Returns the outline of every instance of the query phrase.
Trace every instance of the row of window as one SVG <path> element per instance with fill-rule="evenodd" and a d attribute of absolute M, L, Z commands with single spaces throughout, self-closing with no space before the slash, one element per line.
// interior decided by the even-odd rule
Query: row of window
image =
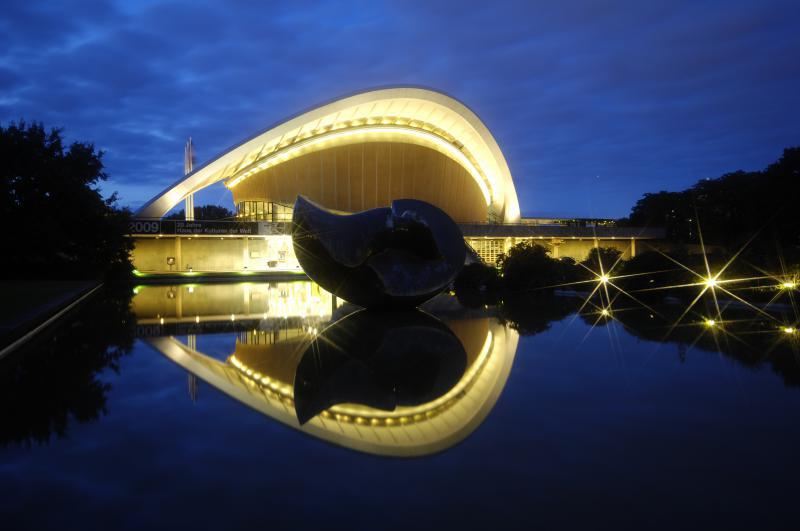
<path fill-rule="evenodd" d="M 495 264 L 499 255 L 505 252 L 505 239 L 487 239 L 477 238 L 468 240 L 469 245 L 473 248 L 483 261 L 489 264 Z"/>
<path fill-rule="evenodd" d="M 280 222 L 291 221 L 293 210 L 291 206 L 273 202 L 255 201 L 242 201 L 237 204 L 237 218 L 244 221 L 263 221 Z"/>

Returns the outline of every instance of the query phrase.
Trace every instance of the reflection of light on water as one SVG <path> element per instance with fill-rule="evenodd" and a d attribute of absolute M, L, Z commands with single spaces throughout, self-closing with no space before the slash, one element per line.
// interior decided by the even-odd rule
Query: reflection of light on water
<path fill-rule="evenodd" d="M 289 386 L 251 369 L 243 363 L 233 354 L 228 358 L 228 362 L 237 369 L 257 383 L 261 385 L 265 386 L 275 393 L 284 401 L 288 404 L 293 405 L 293 389 Z"/>
<path fill-rule="evenodd" d="M 311 281 L 293 281 L 291 282 L 247 283 L 220 285 L 195 284 L 180 286 L 137 286 L 132 305 L 139 324 L 161 324 L 187 322 L 237 321 L 251 319 L 309 319 L 330 317 L 333 306 L 333 296 Z"/>
<path fill-rule="evenodd" d="M 294 365 L 301 359 L 297 356 L 324 326 L 321 321 L 314 322 L 311 315 L 305 321 L 295 318 L 288 322 L 290 329 L 274 321 L 270 330 L 247 328 L 236 335 L 237 351 L 224 362 L 182 343 L 174 337 L 148 336 L 145 340 L 164 355 L 210 385 L 275 420 L 326 441 L 357 450 L 381 455 L 402 456 L 426 455 L 448 448 L 462 440 L 481 424 L 493 407 L 505 384 L 515 356 L 518 334 L 513 330 L 487 318 L 480 333 L 471 343 L 468 359 L 472 360 L 455 386 L 442 396 L 416 406 L 400 406 L 390 412 L 353 404 L 342 404 L 328 408 L 301 426 L 298 422 L 294 405 Z M 259 359 L 267 361 L 263 366 L 238 353 L 238 343 L 261 343 L 274 344 L 278 350 L 252 351 Z M 450 318 L 448 323 L 461 321 Z M 280 352 L 282 357 L 271 356 Z"/>

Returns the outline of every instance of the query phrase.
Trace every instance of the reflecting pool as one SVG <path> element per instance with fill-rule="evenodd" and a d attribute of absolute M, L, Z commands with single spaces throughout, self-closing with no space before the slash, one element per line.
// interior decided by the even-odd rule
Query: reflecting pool
<path fill-rule="evenodd" d="M 725 308 L 725 322 L 709 324 L 701 312 L 678 321 L 681 305 L 595 307 L 577 294 L 541 296 L 496 306 L 464 307 L 454 295 L 440 295 L 415 312 L 372 314 L 340 301 L 310 282 L 146 286 L 97 297 L 25 351 L 0 362 L 0 510 L 4 529 L 75 527 L 85 529 L 281 526 L 295 528 L 598 528 L 794 528 L 799 439 L 800 363 L 797 335 L 749 308 Z M 777 307 L 770 312 L 789 321 L 793 307 Z"/>

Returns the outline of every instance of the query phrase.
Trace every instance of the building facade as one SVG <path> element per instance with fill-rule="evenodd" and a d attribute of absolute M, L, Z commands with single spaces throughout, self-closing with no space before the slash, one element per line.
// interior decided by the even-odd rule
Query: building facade
<path fill-rule="evenodd" d="M 490 264 L 514 242 L 537 235 L 508 235 L 496 228 L 532 224 L 522 220 L 513 179 L 500 147 L 480 119 L 462 103 L 440 92 L 414 87 L 395 87 L 364 92 L 329 102 L 292 117 L 248 139 L 185 175 L 142 207 L 131 230 L 137 239 L 133 263 L 140 272 L 189 271 L 298 271 L 287 229 L 295 199 L 299 193 L 326 207 L 343 212 L 356 212 L 389 205 L 394 199 L 409 198 L 424 200 L 441 208 L 456 221 L 474 228 L 466 241 Z M 231 192 L 237 218 L 226 228 L 207 230 L 203 223 L 187 220 L 184 226 L 165 227 L 161 218 L 182 201 L 189 205 L 195 192 L 221 180 Z M 488 233 L 475 232 L 474 227 L 493 227 Z"/>

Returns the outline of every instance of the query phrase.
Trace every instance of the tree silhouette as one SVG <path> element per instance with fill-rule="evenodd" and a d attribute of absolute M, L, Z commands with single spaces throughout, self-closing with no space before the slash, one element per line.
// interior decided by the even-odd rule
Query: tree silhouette
<path fill-rule="evenodd" d="M 11 252 L 5 254 L 0 262 L 0 272 L 18 277 L 23 276 L 58 278 L 99 278 L 110 274 L 129 275 L 132 268 L 129 257 L 133 244 L 127 236 L 130 214 L 127 210 L 115 208 L 116 193 L 104 200 L 97 185 L 107 177 L 103 170 L 102 152 L 97 152 L 92 144 L 75 142 L 65 149 L 59 129 L 45 130 L 41 124 L 27 125 L 21 122 L 0 128 L 0 217 Z"/>
<path fill-rule="evenodd" d="M 205 205 L 194 208 L 194 218 L 197 220 L 233 220 L 235 216 L 234 212 L 222 206 L 216 205 Z M 185 210 L 182 209 L 166 217 L 163 219 L 172 220 L 185 220 Z"/>

